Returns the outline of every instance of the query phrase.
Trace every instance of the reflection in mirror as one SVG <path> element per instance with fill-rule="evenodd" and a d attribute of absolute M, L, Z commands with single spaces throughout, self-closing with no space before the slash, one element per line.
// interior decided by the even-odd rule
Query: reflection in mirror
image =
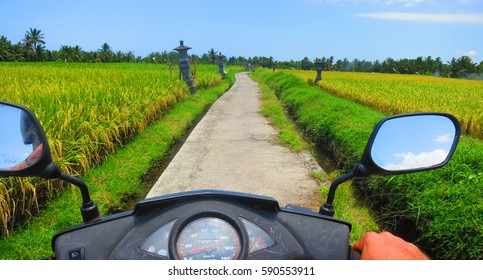
<path fill-rule="evenodd" d="M 383 123 L 376 135 L 371 151 L 371 155 L 374 163 L 386 170 L 393 171 L 410 170 L 431 167 L 445 162 L 451 150 L 455 140 L 456 128 L 454 124 L 449 118 L 439 115 L 414 115 L 390 119 Z"/>
<path fill-rule="evenodd" d="M 43 152 L 43 146 L 39 130 L 36 124 L 28 113 L 19 108 L 7 105 L 0 104 L 0 170 L 20 170 L 26 168 L 35 163 L 39 160 Z"/>

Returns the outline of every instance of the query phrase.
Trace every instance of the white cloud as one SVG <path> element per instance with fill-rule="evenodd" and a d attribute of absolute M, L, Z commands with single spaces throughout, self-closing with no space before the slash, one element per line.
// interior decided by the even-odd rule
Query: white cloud
<path fill-rule="evenodd" d="M 456 53 L 461 56 L 474 56 L 478 54 L 479 53 L 475 50 L 473 50 L 465 51 L 457 50 Z"/>
<path fill-rule="evenodd" d="M 465 55 L 470 56 L 474 56 L 478 54 L 477 51 L 473 50 L 471 50 L 467 52 L 466 51 Z"/>
<path fill-rule="evenodd" d="M 483 24 L 483 13 L 473 14 L 441 14 L 419 13 L 409 13 L 389 12 L 384 13 L 369 13 L 357 14 L 357 16 L 377 19 L 384 20 L 414 21 L 427 22 L 457 23 L 464 23 Z"/>
<path fill-rule="evenodd" d="M 395 154 L 394 156 L 398 158 L 402 158 L 403 162 L 396 164 L 388 164 L 382 167 L 387 170 L 397 170 L 414 169 L 432 166 L 438 164 L 439 164 L 445 160 L 449 152 L 440 149 L 430 152 L 423 152 L 415 156 L 412 152 Z"/>
<path fill-rule="evenodd" d="M 434 141 L 438 143 L 447 143 L 452 142 L 452 138 L 451 135 L 447 134 L 445 135 L 438 135 L 435 139 Z"/>

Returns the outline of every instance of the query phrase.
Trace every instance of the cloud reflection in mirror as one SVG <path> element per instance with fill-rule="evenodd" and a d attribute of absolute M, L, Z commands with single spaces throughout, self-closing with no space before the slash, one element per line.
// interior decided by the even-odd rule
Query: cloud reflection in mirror
<path fill-rule="evenodd" d="M 443 163 L 447 158 L 452 147 L 455 136 L 456 130 L 453 122 L 444 116 L 436 115 L 423 115 L 419 116 L 409 116 L 387 120 L 380 128 L 376 136 L 372 147 L 371 154 L 374 163 L 386 170 L 392 171 L 409 170 L 431 167 Z"/>

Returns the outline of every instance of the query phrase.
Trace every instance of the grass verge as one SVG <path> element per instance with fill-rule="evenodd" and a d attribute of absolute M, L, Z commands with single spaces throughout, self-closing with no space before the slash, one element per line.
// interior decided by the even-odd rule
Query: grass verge
<path fill-rule="evenodd" d="M 135 136 L 133 140 L 115 153 L 111 155 L 99 166 L 88 171 L 82 178 L 89 187 L 93 200 L 97 202 L 102 215 L 114 212 L 122 207 L 130 198 L 142 195 L 141 178 L 150 167 L 153 161 L 162 157 L 166 154 L 173 142 L 182 137 L 187 129 L 197 117 L 232 85 L 234 81 L 234 75 L 230 74 L 228 78 L 222 81 L 220 85 L 207 90 L 199 90 L 197 95 L 191 95 L 176 105 L 163 117 Z M 82 222 L 79 207 L 81 203 L 81 198 L 76 188 L 72 186 L 72 190 L 64 190 L 60 197 L 52 201 L 41 214 L 33 218 L 25 225 L 17 229 L 14 234 L 0 241 L 0 259 L 38 259 L 52 256 L 51 243 L 51 238 L 58 231 Z"/>
<path fill-rule="evenodd" d="M 297 131 L 296 125 L 286 116 L 285 111 L 285 106 L 279 101 L 274 92 L 269 89 L 266 85 L 260 83 L 260 87 L 262 91 L 261 97 L 260 97 L 262 101 L 261 106 L 262 108 L 261 113 L 268 119 L 270 124 L 276 127 L 279 131 L 278 140 L 281 145 L 289 147 L 296 152 L 309 148 L 308 143 L 304 141 L 302 134 Z"/>

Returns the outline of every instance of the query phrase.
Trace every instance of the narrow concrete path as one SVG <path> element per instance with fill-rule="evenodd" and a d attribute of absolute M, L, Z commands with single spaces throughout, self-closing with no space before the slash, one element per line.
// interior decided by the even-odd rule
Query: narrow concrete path
<path fill-rule="evenodd" d="M 294 153 L 288 148 L 279 145 L 274 139 L 278 133 L 260 113 L 260 90 L 257 83 L 253 82 L 246 73 L 237 73 L 236 82 L 231 89 L 216 101 L 205 116 L 194 129 L 179 151 L 147 195 L 150 197 L 184 191 L 203 189 L 210 189 L 227 190 L 264 195 L 272 197 L 278 200 L 280 205 L 284 206 L 289 203 L 307 207 L 315 210 L 319 207 L 318 183 L 309 175 L 313 171 L 321 171 L 322 169 L 308 152 Z"/>

